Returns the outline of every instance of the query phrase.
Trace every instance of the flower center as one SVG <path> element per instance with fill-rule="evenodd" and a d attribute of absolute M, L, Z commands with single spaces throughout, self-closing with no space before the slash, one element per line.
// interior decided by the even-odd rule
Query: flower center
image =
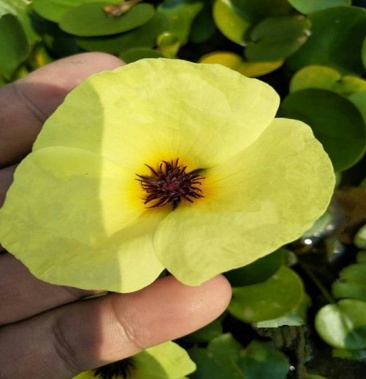
<path fill-rule="evenodd" d="M 190 172 L 186 172 L 187 167 L 179 164 L 179 158 L 174 161 L 163 161 L 156 170 L 148 165 L 145 165 L 151 170 L 151 176 L 137 175 L 143 189 L 146 193 L 146 195 L 143 199 L 145 204 L 149 204 L 149 208 L 160 207 L 172 202 L 173 210 L 177 208 L 183 198 L 184 199 L 192 203 L 193 203 L 195 199 L 203 198 L 202 190 L 199 188 L 204 177 L 199 174 L 200 169 L 194 170 Z"/>
<path fill-rule="evenodd" d="M 102 379 L 116 379 L 120 378 L 127 379 L 131 371 L 134 367 L 134 364 L 131 358 L 127 358 L 122 360 L 103 366 L 99 368 L 94 371 L 94 377 Z"/>

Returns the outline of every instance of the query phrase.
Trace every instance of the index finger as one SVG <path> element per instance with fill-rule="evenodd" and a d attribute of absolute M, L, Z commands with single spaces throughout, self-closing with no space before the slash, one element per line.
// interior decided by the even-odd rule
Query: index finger
<path fill-rule="evenodd" d="M 58 60 L 31 73 L 27 76 L 17 81 L 0 88 L 0 167 L 4 167 L 19 160 L 29 152 L 36 137 L 45 121 L 54 111 L 63 100 L 65 95 L 91 74 L 104 70 L 117 68 L 124 62 L 109 54 L 95 53 L 84 53 Z"/>

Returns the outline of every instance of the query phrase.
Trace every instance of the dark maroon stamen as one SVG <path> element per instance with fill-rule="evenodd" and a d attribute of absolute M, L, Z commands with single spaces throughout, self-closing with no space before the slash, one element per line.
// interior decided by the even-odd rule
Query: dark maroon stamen
<path fill-rule="evenodd" d="M 163 161 L 156 170 L 151 167 L 152 166 L 146 165 L 151 171 L 151 176 L 137 175 L 143 189 L 147 194 L 143 199 L 145 204 L 149 204 L 149 208 L 156 207 L 161 207 L 169 203 L 173 204 L 173 210 L 177 208 L 183 198 L 191 203 L 195 200 L 203 197 L 202 191 L 199 187 L 204 177 L 199 174 L 200 169 L 186 173 L 186 166 L 179 166 L 179 158 L 174 161 Z"/>

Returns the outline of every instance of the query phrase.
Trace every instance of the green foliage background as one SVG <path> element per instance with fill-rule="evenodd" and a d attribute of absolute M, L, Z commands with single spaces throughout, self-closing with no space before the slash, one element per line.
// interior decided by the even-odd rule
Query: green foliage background
<path fill-rule="evenodd" d="M 365 165 L 366 133 L 366 0 L 181 0 L 108 2 L 93 0 L 0 0 L 0 85 L 5 85 L 54 60 L 84 51 L 102 51 L 116 55 L 129 62 L 148 57 L 160 57 L 210 63 L 219 63 L 250 77 L 257 77 L 273 86 L 280 94 L 282 100 L 278 115 L 302 120 L 309 124 L 331 158 L 338 177 L 338 183 L 329 209 L 301 239 L 248 266 L 226 274 L 233 287 L 233 298 L 225 314 L 207 327 L 178 341 L 187 350 L 198 367 L 191 379 L 224 379 L 343 378 L 360 378 L 366 375 L 366 173 Z"/>

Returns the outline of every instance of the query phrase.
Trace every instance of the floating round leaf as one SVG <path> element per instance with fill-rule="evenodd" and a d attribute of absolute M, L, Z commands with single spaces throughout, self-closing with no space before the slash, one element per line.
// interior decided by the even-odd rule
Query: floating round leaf
<path fill-rule="evenodd" d="M 295 118 L 303 121 L 309 124 L 312 128 L 316 137 L 320 140 L 331 159 L 336 171 L 341 171 L 352 166 L 363 156 L 366 146 L 366 130 L 364 121 L 359 111 L 350 101 L 339 95 L 329 91 L 318 89 L 304 89 L 293 93 L 287 96 L 282 103 L 280 112 L 283 116 Z"/>
<path fill-rule="evenodd" d="M 338 6 L 350 6 L 352 2 L 352 0 L 288 0 L 288 1 L 295 9 L 304 14 L 308 14 L 311 13 L 325 9 Z"/>
<path fill-rule="evenodd" d="M 244 75 L 248 77 L 256 77 L 267 74 L 279 68 L 284 62 L 283 60 L 279 60 L 270 62 L 250 62 L 246 61 L 239 55 L 232 52 L 220 51 L 216 52 L 210 53 L 200 58 L 199 63 L 208 63 L 221 64 L 227 67 L 239 72 Z"/>
<path fill-rule="evenodd" d="M 290 269 L 282 266 L 278 272 L 264 282 L 242 287 L 233 288 L 233 297 L 229 305 L 228 310 L 232 315 L 245 322 L 256 322 L 275 319 L 287 314 L 299 304 L 304 295 L 304 291 L 301 279 Z"/>
<path fill-rule="evenodd" d="M 362 115 L 366 126 L 366 91 L 359 91 L 361 92 L 352 93 L 349 97 L 348 99 L 355 105 Z"/>
<path fill-rule="evenodd" d="M 325 89 L 347 96 L 355 92 L 366 91 L 366 80 L 353 76 L 343 76 L 336 70 L 330 67 L 315 65 L 307 66 L 295 73 L 291 80 L 290 87 L 290 91 L 292 92 L 308 88 L 316 88 Z"/>
<path fill-rule="evenodd" d="M 366 264 L 353 264 L 348 266 L 342 270 L 339 275 L 340 279 L 334 282 L 332 286 L 332 290 L 333 296 L 339 299 L 346 298 L 358 299 L 366 302 Z"/>
<path fill-rule="evenodd" d="M 41 16 L 46 19 L 53 22 L 58 23 L 66 12 L 75 7 L 79 6 L 83 4 L 95 2 L 100 2 L 100 0 L 33 0 L 31 4 L 33 10 Z M 119 1 L 117 0 L 111 0 L 111 3 Z"/>
<path fill-rule="evenodd" d="M 216 0 L 213 6 L 213 15 L 215 23 L 218 28 L 227 38 L 236 43 L 241 45 L 245 45 L 245 34 L 251 25 L 251 23 L 244 17 L 242 13 L 235 8 L 233 4 L 230 0 Z"/>
<path fill-rule="evenodd" d="M 157 36 L 161 33 L 168 29 L 168 21 L 164 15 L 157 13 L 155 13 L 153 17 L 147 22 L 141 26 L 133 30 L 120 34 L 109 36 L 100 37 L 76 38 L 77 44 L 82 48 L 89 51 L 101 51 L 114 54 L 118 54 L 124 51 L 135 48 L 153 48 L 156 43 Z"/>
<path fill-rule="evenodd" d="M 231 0 L 234 7 L 238 12 L 245 16 L 246 19 L 253 23 L 255 23 L 265 18 L 273 16 L 277 16 L 286 15 L 292 12 L 292 8 L 287 0 L 255 0 L 257 1 L 249 0 Z"/>
<path fill-rule="evenodd" d="M 203 9 L 204 5 L 204 1 L 184 1 L 182 0 L 174 1 L 164 0 L 157 8 L 157 12 L 164 14 L 168 18 L 169 22 L 169 31 L 178 37 L 182 46 L 188 42 L 188 40 L 192 23 L 195 18 L 199 12 Z"/>
<path fill-rule="evenodd" d="M 230 271 L 225 274 L 226 277 L 229 281 L 232 286 L 235 287 L 245 286 L 257 283 L 263 282 L 274 274 L 280 267 L 283 261 L 283 253 L 282 249 L 280 249 L 265 257 L 261 258 L 247 266 Z"/>
<path fill-rule="evenodd" d="M 366 225 L 363 225 L 357 233 L 355 237 L 355 245 L 361 249 L 366 249 Z"/>
<path fill-rule="evenodd" d="M 366 303 L 362 301 L 345 299 L 340 301 L 336 304 L 329 304 L 320 309 L 315 318 L 315 326 L 317 331 L 324 341 L 336 348 L 353 350 L 358 349 L 362 349 L 366 347 Z"/>
<path fill-rule="evenodd" d="M 361 60 L 361 54 L 362 44 L 365 38 L 366 22 L 366 13 L 362 8 L 354 7 L 334 7 L 310 14 L 309 16 L 312 26 L 311 31 L 311 35 L 307 42 L 302 48 L 289 58 L 287 62 L 292 69 L 296 71 L 305 66 L 312 65 L 322 65 L 329 66 L 334 68 L 342 73 L 350 73 L 358 75 L 364 75 L 365 69 Z"/>
<path fill-rule="evenodd" d="M 60 28 L 64 31 L 71 34 L 82 37 L 103 36 L 116 34 L 128 31 L 138 27 L 146 23 L 154 14 L 154 9 L 152 5 L 148 4 L 139 4 L 135 5 L 128 11 L 117 17 L 108 16 L 104 10 L 105 2 L 96 2 L 94 3 L 88 3 L 72 8 L 63 15 L 59 23 Z"/>
<path fill-rule="evenodd" d="M 10 80 L 15 71 L 18 67 L 27 57 L 31 48 L 23 28 L 17 17 L 10 14 L 0 16 L 0 73 L 5 79 Z"/>
<path fill-rule="evenodd" d="M 125 51 L 119 55 L 120 58 L 127 63 L 131 63 L 137 61 L 141 59 L 150 58 L 159 58 L 163 57 L 162 53 L 160 51 L 152 49 L 146 48 L 134 48 L 136 49 L 132 49 Z"/>
<path fill-rule="evenodd" d="M 265 342 L 253 340 L 245 349 L 238 359 L 238 364 L 242 371 L 245 375 L 245 379 L 282 379 L 286 378 L 290 368 L 289 358 L 283 353 L 276 348 L 272 342 Z"/>
<path fill-rule="evenodd" d="M 310 34 L 310 24 L 309 19 L 301 15 L 293 15 L 289 16 L 280 16 L 267 18 L 253 27 L 250 31 L 248 39 L 248 43 L 245 52 L 246 57 L 251 61 L 271 61 L 286 58 L 299 49 L 307 40 Z"/>

